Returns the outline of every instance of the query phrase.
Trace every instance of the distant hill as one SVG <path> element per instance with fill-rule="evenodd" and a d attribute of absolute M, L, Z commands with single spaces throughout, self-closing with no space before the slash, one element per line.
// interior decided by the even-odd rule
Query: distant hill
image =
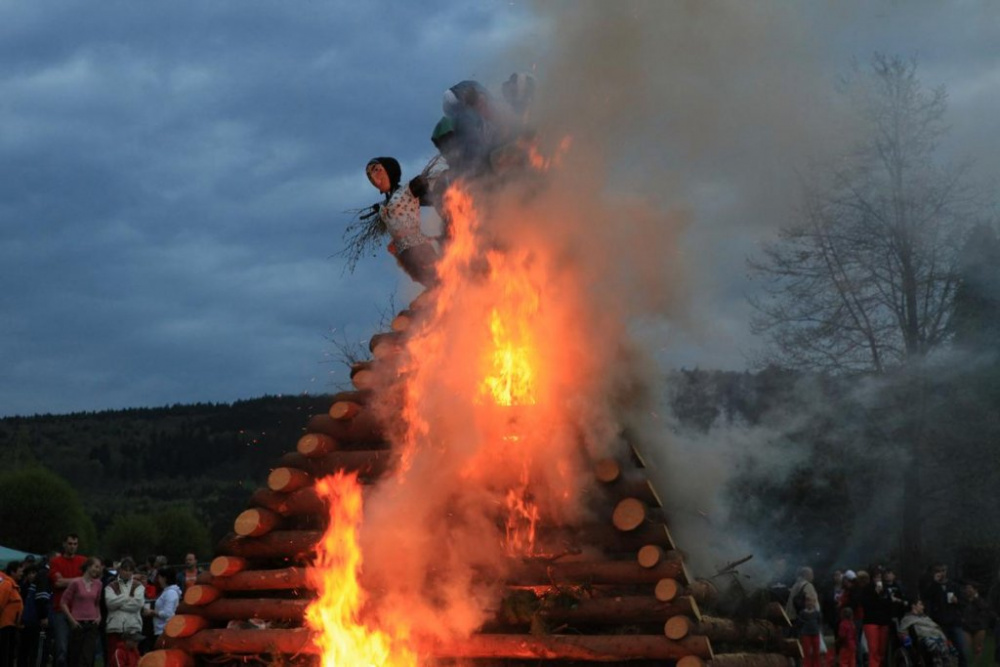
<path fill-rule="evenodd" d="M 245 508 L 251 492 L 265 483 L 268 472 L 278 457 L 293 449 L 309 417 L 327 410 L 331 402 L 329 395 L 269 396 L 227 404 L 200 404 L 0 419 L 0 459 L 7 468 L 39 463 L 68 480 L 77 489 L 100 534 L 117 515 L 130 512 L 152 512 L 184 501 L 192 506 L 217 539 L 230 530 L 235 516 Z"/>

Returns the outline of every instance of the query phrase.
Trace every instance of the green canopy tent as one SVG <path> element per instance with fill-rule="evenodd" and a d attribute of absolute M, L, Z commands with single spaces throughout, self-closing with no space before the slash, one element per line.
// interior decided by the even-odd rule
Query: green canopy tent
<path fill-rule="evenodd" d="M 39 555 L 10 548 L 0 545 L 0 567 L 6 567 L 7 564 L 12 561 L 19 561 L 24 560 L 27 556 L 32 555 L 37 559 L 41 557 Z"/>

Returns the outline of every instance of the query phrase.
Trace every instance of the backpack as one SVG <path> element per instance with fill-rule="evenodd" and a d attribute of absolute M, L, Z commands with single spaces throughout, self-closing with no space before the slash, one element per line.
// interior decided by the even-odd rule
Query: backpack
<path fill-rule="evenodd" d="M 806 597 L 805 586 L 802 586 L 799 592 L 794 596 L 793 601 L 793 606 L 797 614 L 801 612 L 805 609 Z"/>

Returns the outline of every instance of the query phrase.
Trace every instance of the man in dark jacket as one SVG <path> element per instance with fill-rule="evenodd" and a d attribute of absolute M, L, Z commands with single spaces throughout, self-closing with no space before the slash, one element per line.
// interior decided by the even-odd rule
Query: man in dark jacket
<path fill-rule="evenodd" d="M 927 607 L 927 612 L 931 619 L 940 626 L 952 644 L 958 651 L 958 657 L 959 667 L 967 667 L 967 648 L 961 626 L 960 598 L 958 589 L 954 583 L 949 580 L 947 566 L 942 563 L 937 563 L 932 568 L 932 578 L 923 591 L 921 596 Z"/>

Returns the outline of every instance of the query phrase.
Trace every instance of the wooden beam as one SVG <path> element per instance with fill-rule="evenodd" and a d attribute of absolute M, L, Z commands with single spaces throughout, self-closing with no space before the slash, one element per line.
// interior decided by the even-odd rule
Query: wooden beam
<path fill-rule="evenodd" d="M 706 638 L 690 637 L 676 643 L 660 635 L 559 635 L 481 634 L 447 643 L 440 643 L 421 649 L 421 653 L 437 658 L 472 659 L 506 658 L 515 659 L 549 659 L 607 661 L 644 659 L 675 660 L 686 655 L 695 655 L 709 660 L 712 656 L 711 644 Z M 312 641 L 310 632 L 304 628 L 247 630 L 237 629 L 208 629 L 186 638 L 170 638 L 166 641 L 168 648 L 185 651 L 191 654 L 318 654 L 318 649 Z"/>
<path fill-rule="evenodd" d="M 204 573 L 198 577 L 197 583 L 210 585 L 222 591 L 237 591 L 241 592 L 286 590 L 303 589 L 307 586 L 306 569 L 302 567 L 289 567 L 265 570 L 245 570 L 226 577 L 214 577 L 210 574 Z"/>
<path fill-rule="evenodd" d="M 552 583 L 633 585 L 638 584 L 654 584 L 664 578 L 686 579 L 688 575 L 682 561 L 664 561 L 651 568 L 643 568 L 633 561 L 592 561 L 566 562 L 528 561 L 515 565 L 507 582 L 516 585 Z"/>
<path fill-rule="evenodd" d="M 360 449 L 351 451 L 336 451 L 317 457 L 308 457 L 295 452 L 286 453 L 279 460 L 279 466 L 300 469 L 316 479 L 334 474 L 340 471 L 357 472 L 362 482 L 376 479 L 380 477 L 395 464 L 397 457 L 393 452 L 387 449 Z"/>
<path fill-rule="evenodd" d="M 679 597 L 673 602 L 662 603 L 650 596 L 621 596 L 602 598 L 585 598 L 578 601 L 571 607 L 562 607 L 542 608 L 539 613 L 543 618 L 560 623 L 624 623 L 663 622 L 672 617 L 681 615 L 690 617 L 696 620 L 701 619 L 701 613 L 694 599 L 688 596 Z"/>
<path fill-rule="evenodd" d="M 281 524 L 282 518 L 279 514 L 260 507 L 245 510 L 239 514 L 234 522 L 234 532 L 238 535 L 248 537 L 260 537 L 270 532 Z"/>
<path fill-rule="evenodd" d="M 238 556 L 245 558 L 284 558 L 298 560 L 306 557 L 312 552 L 322 535 L 320 531 L 285 531 L 277 530 L 260 537 L 248 537 L 231 534 L 223 539 L 218 546 L 218 552 L 222 555 Z"/>
<path fill-rule="evenodd" d="M 203 606 L 193 606 L 182 603 L 178 608 L 178 615 L 195 614 L 208 620 L 217 621 L 256 619 L 267 621 L 300 621 L 304 616 L 305 611 L 312 599 L 238 598 L 221 598 Z M 169 635 L 173 636 L 189 636 L 187 635 Z"/>
<path fill-rule="evenodd" d="M 140 658 L 139 667 L 194 667 L 195 661 L 194 657 L 188 653 L 180 650 L 174 650 L 155 650 L 147 653 Z"/>

